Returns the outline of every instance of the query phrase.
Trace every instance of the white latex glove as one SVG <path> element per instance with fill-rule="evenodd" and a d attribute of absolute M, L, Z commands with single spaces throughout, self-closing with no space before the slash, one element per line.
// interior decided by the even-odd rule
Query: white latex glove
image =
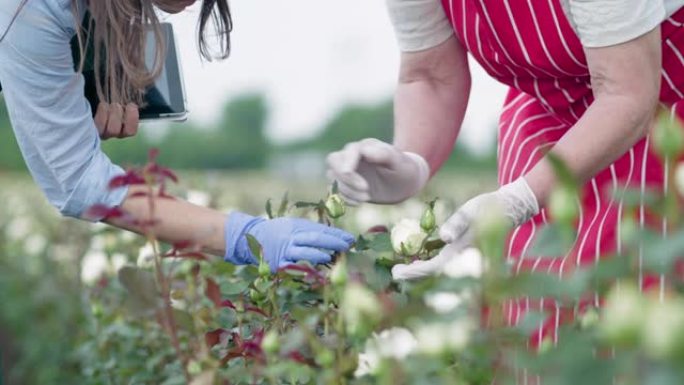
<path fill-rule="evenodd" d="M 477 219 L 494 207 L 498 207 L 510 222 L 511 226 L 516 227 L 526 222 L 540 211 L 536 197 L 523 177 L 513 182 L 503 186 L 496 191 L 479 195 L 469 200 L 456 211 L 440 228 L 440 236 L 448 245 L 435 257 L 430 260 L 414 262 L 408 265 L 404 264 L 395 265 L 392 270 L 394 280 L 403 280 L 414 279 L 441 273 L 446 265 L 451 259 L 456 257 L 464 250 L 472 245 L 475 235 L 475 223 Z"/>
<path fill-rule="evenodd" d="M 328 169 L 327 175 L 330 180 L 338 182 L 339 192 L 348 203 L 354 205 L 364 202 L 380 203 L 385 204 L 401 202 L 416 194 L 424 187 L 430 177 L 430 167 L 423 157 L 414 153 L 404 152 L 389 144 L 373 138 L 369 138 L 360 141 L 347 144 L 342 150 L 329 154 L 327 159 Z"/>

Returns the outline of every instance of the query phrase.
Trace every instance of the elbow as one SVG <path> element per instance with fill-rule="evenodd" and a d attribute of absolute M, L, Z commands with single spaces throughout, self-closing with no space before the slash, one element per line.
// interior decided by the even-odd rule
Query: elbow
<path fill-rule="evenodd" d="M 649 135 L 651 131 L 659 102 L 659 95 L 657 91 L 650 90 L 642 92 L 634 92 L 622 94 L 614 94 L 597 96 L 596 102 L 603 103 L 608 107 L 606 111 L 623 120 L 625 129 L 625 133 L 629 139 L 636 141 Z"/>
<path fill-rule="evenodd" d="M 89 210 L 96 206 L 117 207 L 121 205 L 128 193 L 127 188 L 109 189 L 110 180 L 119 175 L 123 174 L 123 170 L 110 162 L 108 158 L 101 152 L 97 152 L 94 157 L 83 169 L 70 175 L 61 182 L 61 194 L 56 194 L 52 197 L 48 193 L 48 199 L 58 209 L 62 216 L 95 221 L 103 220 L 102 216 L 87 215 Z"/>

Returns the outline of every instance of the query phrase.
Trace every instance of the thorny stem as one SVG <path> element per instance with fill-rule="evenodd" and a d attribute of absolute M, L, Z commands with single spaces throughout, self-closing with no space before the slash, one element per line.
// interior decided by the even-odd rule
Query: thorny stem
<path fill-rule="evenodd" d="M 188 360 L 181 350 L 177 327 L 170 298 L 170 293 L 169 282 L 162 269 L 161 260 L 161 255 L 156 237 L 153 231 L 150 230 L 150 224 L 144 223 L 143 229 L 147 239 L 153 247 L 156 275 L 160 286 L 162 298 L 164 305 L 164 315 L 166 319 L 167 331 L 171 339 L 176 354 L 182 365 L 183 372 L 186 382 L 190 383 L 191 377 L 187 368 Z M 152 185 L 148 183 L 148 201 L 150 212 L 150 221 L 153 221 L 155 217 L 154 189 Z"/>

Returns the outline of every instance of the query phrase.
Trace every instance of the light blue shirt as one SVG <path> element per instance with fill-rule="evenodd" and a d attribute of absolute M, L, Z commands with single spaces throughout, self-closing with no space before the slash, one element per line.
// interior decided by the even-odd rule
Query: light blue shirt
<path fill-rule="evenodd" d="M 124 173 L 120 167 L 112 163 L 100 148 L 100 138 L 92 117 L 91 109 L 84 95 L 84 78 L 75 72 L 70 45 L 77 23 L 72 12 L 71 0 L 29 0 L 12 26 L 4 41 L 0 42 L 0 80 L 15 135 L 32 176 L 42 189 L 50 202 L 65 216 L 80 217 L 94 204 L 104 204 L 112 207 L 121 205 L 127 193 L 127 189 L 109 190 L 108 183 L 113 177 Z M 5 30 L 22 0 L 2 0 L 0 11 L 0 36 Z M 81 9 L 85 9 L 84 2 L 79 2 Z"/>

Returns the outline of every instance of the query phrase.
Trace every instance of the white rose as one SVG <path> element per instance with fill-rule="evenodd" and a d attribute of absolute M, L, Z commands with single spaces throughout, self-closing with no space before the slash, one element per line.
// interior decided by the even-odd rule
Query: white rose
<path fill-rule="evenodd" d="M 417 329 L 415 334 L 417 341 L 417 351 L 430 355 L 437 355 L 450 352 L 457 352 L 461 351 L 468 345 L 471 335 L 475 330 L 474 323 L 467 319 L 461 319 L 450 323 L 439 323 L 422 325 Z"/>
<path fill-rule="evenodd" d="M 374 293 L 360 283 L 352 282 L 345 288 L 340 309 L 348 330 L 352 335 L 374 325 L 382 316 L 381 304 Z"/>
<path fill-rule="evenodd" d="M 420 252 L 422 245 L 428 235 L 421 229 L 420 224 L 417 220 L 407 219 L 402 219 L 391 229 L 391 241 L 394 251 L 398 254 L 409 256 L 417 255 Z"/>
<path fill-rule="evenodd" d="M 417 348 L 417 340 L 409 330 L 402 328 L 392 328 L 383 331 L 378 334 L 374 334 L 366 343 L 364 352 L 359 354 L 357 370 L 355 372 L 355 377 L 361 377 L 370 374 L 376 374 L 383 359 L 388 359 L 403 360 Z"/>
<path fill-rule="evenodd" d="M 463 251 L 457 256 L 449 260 L 449 262 L 443 267 L 443 273 L 449 277 L 454 278 L 462 278 L 467 277 L 480 278 L 484 272 L 486 267 L 486 263 L 482 255 L 478 249 L 474 248 L 468 248 Z"/>
<path fill-rule="evenodd" d="M 446 314 L 451 312 L 463 304 L 467 299 L 463 295 L 450 292 L 439 292 L 433 293 L 426 294 L 424 300 L 427 306 L 433 309 L 436 313 L 441 314 Z"/>

